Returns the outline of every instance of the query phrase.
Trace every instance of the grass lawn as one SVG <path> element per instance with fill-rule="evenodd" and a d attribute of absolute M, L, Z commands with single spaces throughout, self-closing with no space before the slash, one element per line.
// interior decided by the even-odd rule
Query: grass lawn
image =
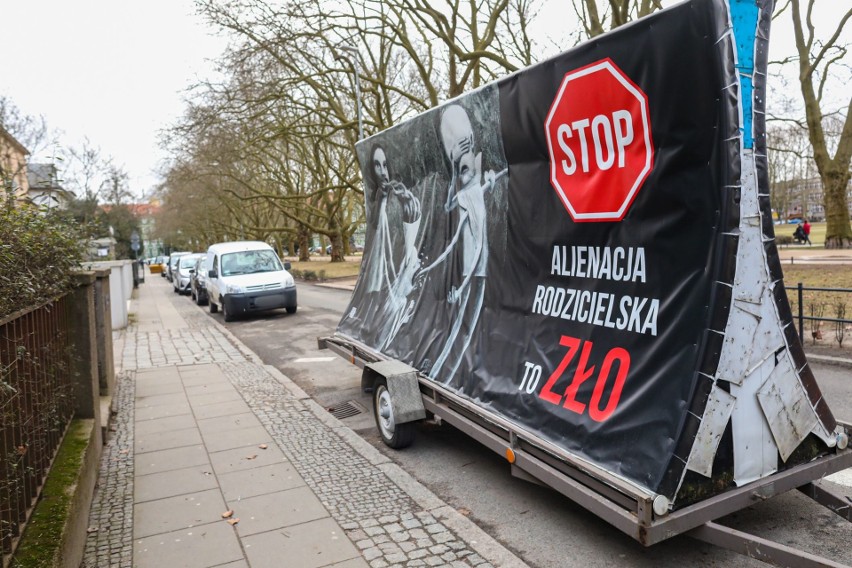
<path fill-rule="evenodd" d="M 824 246 L 825 241 L 826 229 L 826 225 L 825 221 L 820 223 L 811 223 L 811 230 L 810 239 L 813 244 L 816 245 Z"/>
<path fill-rule="evenodd" d="M 314 257 L 308 262 L 291 261 L 292 268 L 291 272 L 297 277 L 309 280 L 321 280 L 341 278 L 354 277 L 359 274 L 361 261 L 361 257 L 348 257 L 347 261 L 331 263 L 328 256 L 324 257 Z"/>
<path fill-rule="evenodd" d="M 819 223 L 811 223 L 811 228 L 810 239 L 813 245 L 823 247 L 825 242 L 826 226 L 826 222 L 821 222 Z M 792 237 L 796 227 L 796 224 L 783 224 L 774 226 L 776 236 L 786 235 Z"/>
<path fill-rule="evenodd" d="M 804 287 L 815 287 L 852 289 L 852 265 L 826 265 L 782 264 L 785 284 L 788 288 L 787 292 L 795 321 L 799 309 L 798 292 L 794 289 L 800 281 Z M 811 316 L 844 319 L 852 319 L 852 294 L 841 292 L 821 292 L 804 290 L 802 302 L 805 316 Z M 834 328 L 834 324 L 825 322 L 820 325 L 824 338 L 829 330 Z M 805 328 L 809 332 L 814 330 L 816 323 L 805 321 Z"/>

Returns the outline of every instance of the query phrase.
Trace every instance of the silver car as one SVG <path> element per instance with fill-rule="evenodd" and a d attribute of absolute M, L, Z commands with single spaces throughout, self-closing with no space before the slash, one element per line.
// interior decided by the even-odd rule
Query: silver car
<path fill-rule="evenodd" d="M 190 279 L 190 294 L 194 302 L 199 306 L 206 305 L 208 301 L 207 295 L 206 284 L 207 273 L 206 264 L 207 257 L 203 253 L 197 260 Z"/>
<path fill-rule="evenodd" d="M 173 281 L 174 274 L 177 268 L 177 263 L 180 257 L 185 255 L 192 254 L 187 251 L 185 252 L 173 252 L 167 259 L 165 267 L 166 278 L 171 282 Z"/>
<path fill-rule="evenodd" d="M 194 253 L 180 256 L 174 268 L 172 282 L 175 293 L 182 294 L 190 294 L 190 283 L 191 270 L 194 270 L 197 260 L 205 255 L 202 253 Z"/>

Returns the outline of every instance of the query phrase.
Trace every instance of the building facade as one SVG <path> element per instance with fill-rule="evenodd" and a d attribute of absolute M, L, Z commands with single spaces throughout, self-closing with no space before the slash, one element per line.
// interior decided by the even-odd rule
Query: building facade
<path fill-rule="evenodd" d="M 20 199 L 27 194 L 29 188 L 27 176 L 27 156 L 31 153 L 13 136 L 0 125 L 0 181 L 5 195 L 9 195 L 15 199 Z"/>

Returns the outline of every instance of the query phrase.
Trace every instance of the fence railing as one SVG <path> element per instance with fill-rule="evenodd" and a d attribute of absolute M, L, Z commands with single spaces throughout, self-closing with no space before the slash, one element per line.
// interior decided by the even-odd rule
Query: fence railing
<path fill-rule="evenodd" d="M 788 293 L 795 292 L 795 299 L 790 296 L 794 309 L 794 315 L 800 339 L 804 342 L 806 338 L 804 332 L 805 322 L 817 322 L 815 334 L 820 334 L 819 324 L 823 322 L 836 324 L 834 325 L 843 327 L 837 329 L 840 333 L 839 339 L 842 343 L 845 326 L 852 325 L 852 319 L 846 318 L 846 301 L 834 303 L 836 317 L 825 317 L 825 309 L 829 302 L 823 301 L 812 301 L 806 305 L 805 292 L 827 293 L 840 295 L 852 293 L 852 289 L 848 288 L 809 287 L 800 282 L 793 286 L 786 286 Z M 806 314 L 810 311 L 810 316 Z"/>
<path fill-rule="evenodd" d="M 0 321 L 0 553 L 0 558 L 6 558 L 11 552 L 35 504 L 53 460 L 74 413 L 72 357 L 68 295 L 36 309 L 20 312 Z"/>

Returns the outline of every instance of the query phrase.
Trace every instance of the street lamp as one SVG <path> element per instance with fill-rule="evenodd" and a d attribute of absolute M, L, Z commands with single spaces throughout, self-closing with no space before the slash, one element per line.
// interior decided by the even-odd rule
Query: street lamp
<path fill-rule="evenodd" d="M 353 56 L 351 57 L 334 52 L 334 59 L 347 61 L 352 66 L 355 85 L 356 103 L 358 126 L 358 140 L 363 139 L 362 115 L 361 104 L 361 97 L 359 73 L 359 52 L 355 47 L 344 45 L 338 47 L 339 50 L 348 52 Z"/>

